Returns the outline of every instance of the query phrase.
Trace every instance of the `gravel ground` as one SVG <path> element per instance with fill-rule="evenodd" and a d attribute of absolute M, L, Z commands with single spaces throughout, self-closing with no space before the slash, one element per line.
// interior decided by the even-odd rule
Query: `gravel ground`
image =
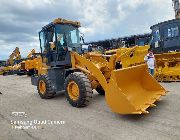
<path fill-rule="evenodd" d="M 0 76 L 0 97 L 0 140 L 72 140 L 112 140 L 128 139 L 146 140 L 144 139 L 152 140 L 165 140 L 180 139 L 180 83 L 161 83 L 165 88 L 170 91 L 167 96 L 163 97 L 161 101 L 157 103 L 157 107 L 149 109 L 150 114 L 146 115 L 121 115 L 113 113 L 108 107 L 103 96 L 99 96 L 95 91 L 92 101 L 88 107 L 78 109 L 70 106 L 67 102 L 63 94 L 58 94 L 55 98 L 48 100 L 41 100 L 35 87 L 31 85 L 29 77 L 23 76 L 5 76 L 7 77 Z M 20 129 L 21 125 L 14 126 L 15 122 L 22 121 L 18 123 L 28 122 L 27 121 L 31 121 L 35 120 L 42 121 L 46 120 L 47 125 L 37 124 L 28 128 Z M 18 117 L 14 112 L 23 112 L 18 114 Z"/>

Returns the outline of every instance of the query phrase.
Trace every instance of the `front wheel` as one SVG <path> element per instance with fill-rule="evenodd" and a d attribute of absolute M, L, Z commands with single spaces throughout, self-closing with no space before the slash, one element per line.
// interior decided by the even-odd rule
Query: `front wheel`
<path fill-rule="evenodd" d="M 75 72 L 71 74 L 66 78 L 65 83 L 65 92 L 66 90 L 65 94 L 68 101 L 73 107 L 83 107 L 88 105 L 89 101 L 92 97 L 92 89 L 91 84 L 89 80 L 85 74 L 80 72 Z"/>
<path fill-rule="evenodd" d="M 53 90 L 52 85 L 52 83 L 49 77 L 47 76 L 49 75 L 40 75 L 38 79 L 37 85 L 37 89 L 39 94 L 42 99 L 49 99 L 54 97 L 55 93 Z"/>

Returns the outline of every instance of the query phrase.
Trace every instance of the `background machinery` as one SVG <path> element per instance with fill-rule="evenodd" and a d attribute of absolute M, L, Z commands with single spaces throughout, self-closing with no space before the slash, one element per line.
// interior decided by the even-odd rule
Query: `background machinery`
<path fill-rule="evenodd" d="M 16 47 L 14 51 L 13 51 L 9 57 L 9 58 L 6 63 L 6 66 L 2 68 L 1 69 L 1 74 L 6 75 L 6 74 L 10 74 L 19 73 L 17 72 L 20 67 L 20 65 L 17 65 L 22 61 L 21 57 L 20 52 L 18 47 Z"/>
<path fill-rule="evenodd" d="M 0 60 L 0 67 L 2 67 L 6 66 L 6 61 Z"/>
<path fill-rule="evenodd" d="M 9 57 L 8 61 L 7 59 L 7 64 L 11 66 L 12 66 L 21 62 L 21 57 L 20 52 L 18 47 L 15 48 L 15 49 Z"/>
<path fill-rule="evenodd" d="M 32 75 L 36 74 L 47 73 L 45 72 L 47 67 L 45 63 L 42 63 L 42 58 L 40 54 L 41 53 L 36 53 L 35 49 L 33 49 L 28 55 L 26 59 L 20 63 L 21 68 L 20 66 L 21 71 L 24 71 L 28 76 L 32 76 Z"/>
<path fill-rule="evenodd" d="M 179 31 L 180 23 L 180 9 L 179 0 L 172 0 L 173 4 L 173 6 L 175 13 L 175 19 L 162 22 L 152 26 L 151 28 L 152 32 L 152 39 L 150 43 L 151 44 L 151 48 L 153 48 L 156 53 L 164 53 L 172 51 L 180 51 L 180 33 L 179 35 L 180 29 Z"/>
<path fill-rule="evenodd" d="M 155 78 L 159 81 L 180 81 L 180 49 L 180 11 L 179 0 L 172 0 L 175 13 L 175 19 L 159 23 L 151 27 L 152 32 L 151 33 L 151 38 L 149 34 L 138 36 L 134 36 L 128 37 L 131 39 L 122 38 L 106 41 L 93 42 L 90 44 L 98 45 L 102 47 L 106 50 L 108 48 L 112 48 L 108 51 L 105 52 L 108 53 L 114 53 L 118 50 L 118 54 L 121 55 L 122 52 L 124 55 L 118 58 L 121 58 L 120 64 L 122 68 L 123 67 L 131 66 L 126 64 L 132 64 L 136 65 L 140 63 L 144 63 L 144 60 L 143 55 L 145 56 L 148 52 L 148 48 L 151 47 L 153 50 L 155 55 L 156 61 L 156 67 Z M 115 40 L 118 41 L 122 42 L 122 41 L 126 40 L 124 44 L 125 44 L 126 49 L 121 47 L 124 45 L 113 47 L 112 42 L 115 42 Z M 138 53 L 137 48 L 141 49 L 141 53 Z M 144 44 L 147 51 L 139 47 L 144 47 Z M 130 50 L 127 48 L 131 48 L 131 47 L 135 49 Z M 120 47 L 120 49 L 116 49 L 113 50 L 113 48 L 118 48 Z M 149 44 L 149 47 L 146 45 L 145 44 Z M 111 42 L 111 45 L 110 43 L 108 44 L 107 42 Z M 134 46 L 139 46 L 135 48 Z M 127 52 L 128 53 L 124 53 L 124 51 Z"/>
<path fill-rule="evenodd" d="M 105 55 L 98 53 L 90 52 L 84 53 L 82 49 L 82 45 L 80 43 L 81 38 L 79 35 L 79 31 L 80 23 L 59 18 L 49 24 L 43 27 L 39 34 L 42 62 L 48 66 L 45 72 L 31 77 L 32 84 L 37 86 L 38 93 L 42 99 L 52 98 L 58 91 L 65 91 L 66 98 L 73 107 L 83 107 L 87 105 L 92 97 L 93 89 L 95 89 L 101 94 L 105 94 L 106 101 L 112 111 L 117 113 L 124 114 L 144 114 L 148 113 L 147 108 L 155 106 L 155 102 L 162 96 L 166 94 L 165 89 L 157 83 L 155 79 L 148 73 L 146 65 L 141 65 L 130 67 L 131 68 L 120 69 L 116 66 L 118 58 L 116 54 L 109 55 Z"/>
<path fill-rule="evenodd" d="M 157 62 L 156 72 L 155 76 L 158 81 L 180 81 L 180 9 L 179 0 L 172 0 L 175 13 L 175 19 L 159 23 L 151 27 L 152 33 L 151 47 L 154 51 L 156 53 L 155 57 Z"/>
<path fill-rule="evenodd" d="M 33 60 L 34 59 L 34 55 L 36 51 L 34 50 L 36 49 L 32 49 L 30 53 L 27 55 L 26 59 L 23 60 L 20 64 L 20 69 L 22 72 L 23 70 L 25 74 L 26 72 L 26 74 L 31 76 L 31 74 L 32 76 L 34 72 L 31 68 L 31 62 L 29 65 L 29 61 Z"/>
<path fill-rule="evenodd" d="M 6 67 L 6 61 L 0 61 L 0 75 L 3 75 L 4 71 L 3 70 L 4 67 Z"/>

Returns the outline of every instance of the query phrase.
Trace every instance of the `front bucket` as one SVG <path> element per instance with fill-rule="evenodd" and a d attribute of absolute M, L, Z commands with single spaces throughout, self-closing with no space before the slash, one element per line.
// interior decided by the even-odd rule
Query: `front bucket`
<path fill-rule="evenodd" d="M 125 69 L 117 70 L 112 71 L 111 75 L 110 80 L 106 89 L 105 90 L 106 94 L 105 95 L 108 106 L 109 105 L 113 112 L 119 113 L 122 114 L 146 114 L 150 112 L 146 111 L 147 107 L 151 107 L 155 106 L 154 103 L 155 101 L 159 100 L 160 97 L 165 95 L 166 94 L 166 90 L 150 75 L 147 69 L 147 65 L 141 65 L 137 66 L 131 67 Z"/>

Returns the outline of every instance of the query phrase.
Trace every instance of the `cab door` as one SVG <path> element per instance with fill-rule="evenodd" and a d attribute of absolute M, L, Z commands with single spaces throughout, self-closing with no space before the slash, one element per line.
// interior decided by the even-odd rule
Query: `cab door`
<path fill-rule="evenodd" d="M 41 31 L 39 34 L 40 41 L 41 51 L 42 55 L 47 58 L 47 63 L 50 64 L 56 62 L 57 55 L 56 48 L 56 42 L 54 30 L 54 27 L 53 26 L 51 27 L 46 30 Z"/>

